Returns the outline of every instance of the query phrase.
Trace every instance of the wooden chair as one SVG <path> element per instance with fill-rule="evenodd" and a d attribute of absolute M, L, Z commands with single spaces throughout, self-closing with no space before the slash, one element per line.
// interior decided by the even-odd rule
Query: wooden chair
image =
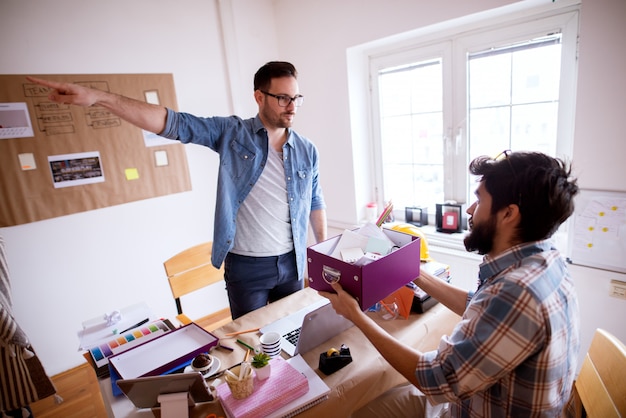
<path fill-rule="evenodd" d="M 172 293 L 175 300 L 178 314 L 176 318 L 184 325 L 194 322 L 206 329 L 211 331 L 231 321 L 230 309 L 226 308 L 192 321 L 182 310 L 181 297 L 224 280 L 224 272 L 223 267 L 217 269 L 211 263 L 211 256 L 212 242 L 206 242 L 183 250 L 163 263 Z"/>
<path fill-rule="evenodd" d="M 579 374 L 574 386 L 574 416 L 584 416 L 605 418 L 626 416 L 626 346 L 611 334 L 601 329 L 597 329 L 592 340 L 590 348 L 585 357 Z"/>

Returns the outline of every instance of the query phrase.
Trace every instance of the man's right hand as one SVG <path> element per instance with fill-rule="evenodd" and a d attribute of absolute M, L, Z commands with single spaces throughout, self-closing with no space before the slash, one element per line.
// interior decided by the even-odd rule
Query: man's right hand
<path fill-rule="evenodd" d="M 107 109 L 113 114 L 142 129 L 158 134 L 162 132 L 165 127 L 167 112 L 165 107 L 151 104 L 117 94 L 87 87 L 77 84 L 53 81 L 27 76 L 26 80 L 51 89 L 48 99 L 56 103 L 83 106 L 97 105 Z"/>
<path fill-rule="evenodd" d="M 48 99 L 56 103 L 83 106 L 91 106 L 95 104 L 100 96 L 105 93 L 98 90 L 88 88 L 80 85 L 69 83 L 52 81 L 28 76 L 25 78 L 31 82 L 32 82 L 52 89 L 48 95 Z"/>
<path fill-rule="evenodd" d="M 336 293 L 319 291 L 318 294 L 329 299 L 336 313 L 348 319 L 354 323 L 358 316 L 363 314 L 355 298 L 345 291 L 339 283 L 331 283 L 331 286 Z"/>

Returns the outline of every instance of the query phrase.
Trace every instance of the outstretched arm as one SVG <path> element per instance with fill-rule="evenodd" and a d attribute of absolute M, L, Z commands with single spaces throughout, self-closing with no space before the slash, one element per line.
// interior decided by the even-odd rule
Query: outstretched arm
<path fill-rule="evenodd" d="M 466 308 L 468 296 L 468 291 L 449 284 L 446 282 L 422 270 L 420 270 L 420 276 L 413 282 L 417 285 L 429 295 L 444 305 L 449 309 L 458 315 L 462 316 Z"/>
<path fill-rule="evenodd" d="M 116 94 L 86 87 L 76 84 L 46 80 L 28 76 L 26 80 L 52 89 L 47 98 L 55 103 L 66 104 L 89 107 L 95 105 L 100 106 L 105 108 L 115 115 L 140 128 L 158 134 L 162 132 L 165 126 L 167 111 L 165 107 L 151 104 Z"/>

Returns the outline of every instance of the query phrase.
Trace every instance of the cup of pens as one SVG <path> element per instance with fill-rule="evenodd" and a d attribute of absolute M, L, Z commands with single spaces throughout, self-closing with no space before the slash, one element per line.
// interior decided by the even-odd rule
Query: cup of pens
<path fill-rule="evenodd" d="M 232 394 L 233 398 L 238 399 L 242 399 L 247 397 L 253 393 L 254 387 L 254 380 L 251 366 L 249 362 L 244 362 L 239 365 L 227 370 L 224 378 Z"/>

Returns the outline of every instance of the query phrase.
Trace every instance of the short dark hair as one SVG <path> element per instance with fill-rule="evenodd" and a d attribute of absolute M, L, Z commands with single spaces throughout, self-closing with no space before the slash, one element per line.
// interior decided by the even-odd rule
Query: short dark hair
<path fill-rule="evenodd" d="M 269 87 L 273 78 L 288 77 L 293 77 L 297 79 L 297 71 L 291 63 L 280 61 L 271 61 L 262 66 L 256 73 L 254 77 L 254 90 L 267 90 Z"/>
<path fill-rule="evenodd" d="M 517 232 L 517 238 L 524 242 L 536 241 L 549 238 L 574 211 L 574 197 L 578 192 L 577 179 L 571 177 L 571 167 L 562 160 L 537 152 L 510 152 L 502 159 L 495 159 L 485 156 L 478 157 L 470 163 L 469 170 L 471 174 L 479 176 L 492 200 L 491 212 L 494 214 L 511 203 L 519 206 L 521 217 Z"/>

